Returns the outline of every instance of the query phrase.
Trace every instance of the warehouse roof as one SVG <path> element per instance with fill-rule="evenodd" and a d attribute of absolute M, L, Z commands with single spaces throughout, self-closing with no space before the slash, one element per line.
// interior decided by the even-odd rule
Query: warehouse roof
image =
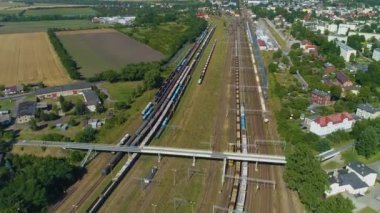
<path fill-rule="evenodd" d="M 19 104 L 17 108 L 17 114 L 18 118 L 20 116 L 30 115 L 31 116 L 36 114 L 36 102 L 34 101 L 27 101 Z"/>
<path fill-rule="evenodd" d="M 91 89 L 92 86 L 93 85 L 87 82 L 78 82 L 76 83 L 59 86 L 56 86 L 43 88 L 36 90 L 35 94 L 38 95 L 40 95 L 52 93 L 66 91 L 84 89 Z"/>

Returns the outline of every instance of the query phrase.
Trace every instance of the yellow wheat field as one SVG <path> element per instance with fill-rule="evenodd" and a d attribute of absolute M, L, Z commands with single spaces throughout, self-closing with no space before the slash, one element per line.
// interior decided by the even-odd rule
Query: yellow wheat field
<path fill-rule="evenodd" d="M 45 32 L 40 32 L 36 33 L 9 34 L 0 35 L 0 83 L 8 86 L 23 83 L 28 83 L 43 82 L 48 86 L 65 84 L 71 81 L 53 48 Z"/>

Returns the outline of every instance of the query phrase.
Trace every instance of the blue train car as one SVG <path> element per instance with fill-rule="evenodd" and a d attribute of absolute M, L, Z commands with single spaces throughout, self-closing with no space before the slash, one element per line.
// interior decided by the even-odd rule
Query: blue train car
<path fill-rule="evenodd" d="M 154 109 L 153 106 L 152 107 L 151 106 L 143 116 L 143 120 L 145 120 L 150 116 Z"/>

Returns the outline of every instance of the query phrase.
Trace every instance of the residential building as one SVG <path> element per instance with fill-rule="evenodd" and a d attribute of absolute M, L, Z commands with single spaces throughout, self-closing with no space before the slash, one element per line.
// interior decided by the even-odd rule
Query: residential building
<path fill-rule="evenodd" d="M 342 72 L 337 72 L 336 77 L 337 81 L 339 82 L 342 87 L 351 87 L 353 86 L 353 82 Z"/>
<path fill-rule="evenodd" d="M 260 50 L 266 50 L 267 48 L 265 41 L 264 41 L 260 39 L 258 39 L 257 42 L 258 45 Z"/>
<path fill-rule="evenodd" d="M 327 75 L 332 73 L 336 71 L 336 69 L 334 65 L 330 63 L 325 63 L 324 66 L 324 73 Z"/>
<path fill-rule="evenodd" d="M 375 48 L 377 49 L 374 49 L 372 57 L 372 59 L 376 61 L 380 61 L 380 48 Z"/>
<path fill-rule="evenodd" d="M 340 56 L 342 56 L 346 62 L 349 62 L 350 60 L 351 55 L 357 56 L 355 55 L 357 54 L 356 50 L 341 42 L 337 41 L 336 43 L 340 48 Z"/>
<path fill-rule="evenodd" d="M 305 41 L 307 40 L 301 42 L 301 48 L 303 49 L 304 53 L 313 53 L 317 52 L 317 46 L 313 44 L 309 41 Z"/>
<path fill-rule="evenodd" d="M 347 167 L 345 168 L 349 171 L 347 172 L 352 172 L 356 174 L 359 178 L 369 186 L 374 186 L 376 181 L 377 175 L 377 173 L 373 170 L 364 164 L 354 161 L 345 166 Z"/>
<path fill-rule="evenodd" d="M 96 110 L 97 105 L 101 104 L 101 102 L 99 98 L 95 92 L 91 90 L 85 90 L 87 91 L 83 91 L 83 94 L 87 109 L 91 111 L 91 112 L 95 112 Z"/>
<path fill-rule="evenodd" d="M 19 85 L 9 86 L 10 87 L 5 87 L 4 92 L 5 95 L 10 95 L 19 94 L 24 92 L 24 86 L 20 84 Z"/>
<path fill-rule="evenodd" d="M 305 118 L 305 120 L 304 124 L 308 129 L 311 132 L 315 134 L 320 136 L 324 136 L 330 134 L 339 130 L 350 130 L 352 127 L 355 121 L 352 116 L 352 115 L 347 112 L 341 112 L 343 113 L 338 113 L 326 116 L 320 116 L 313 118 Z"/>
<path fill-rule="evenodd" d="M 369 186 L 364 182 L 355 174 L 344 169 L 343 169 L 328 173 L 330 184 L 330 185 L 329 189 L 324 192 L 327 197 L 335 195 L 343 192 L 347 192 L 351 194 L 357 195 L 358 194 L 364 195 L 368 190 Z"/>
<path fill-rule="evenodd" d="M 367 103 L 365 104 L 361 104 L 357 107 L 356 114 L 359 117 L 365 119 L 374 119 L 379 117 L 380 115 L 380 110 Z"/>
<path fill-rule="evenodd" d="M 36 90 L 35 94 L 39 99 L 52 98 L 57 98 L 60 96 L 67 96 L 80 94 L 81 92 L 92 89 L 92 84 L 85 82 L 81 82 L 79 83 L 75 83 L 66 85 L 50 87 L 43 88 Z"/>
<path fill-rule="evenodd" d="M 16 122 L 20 124 L 29 122 L 31 119 L 35 117 L 36 111 L 36 102 L 34 101 L 27 101 L 19 104 L 17 108 L 17 113 Z"/>
<path fill-rule="evenodd" d="M 347 43 L 347 39 L 348 37 L 343 35 L 333 34 L 332 35 L 328 35 L 328 41 L 331 42 L 329 41 L 333 41 L 335 40 L 340 42 Z"/>
<path fill-rule="evenodd" d="M 323 106 L 327 106 L 332 104 L 331 100 L 331 96 L 330 93 L 325 92 L 320 90 L 315 89 L 312 91 L 311 98 L 311 103 Z"/>

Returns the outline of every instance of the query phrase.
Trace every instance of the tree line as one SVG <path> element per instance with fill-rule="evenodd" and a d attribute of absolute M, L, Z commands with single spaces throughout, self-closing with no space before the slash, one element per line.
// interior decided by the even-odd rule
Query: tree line
<path fill-rule="evenodd" d="M 2 166 L 0 166 L 0 208 L 4 212 L 42 212 L 46 211 L 48 206 L 54 203 L 64 195 L 65 190 L 83 175 L 84 170 L 78 167 L 71 165 L 67 160 L 49 157 L 43 158 L 38 158 L 33 156 L 27 155 L 22 156 L 14 155 L 8 153 L 6 157 L 6 163 Z"/>
<path fill-rule="evenodd" d="M 56 29 L 48 29 L 47 31 L 49 39 L 52 44 L 62 63 L 71 78 L 77 80 L 82 78 L 80 72 L 78 71 L 78 67 L 76 62 L 74 61 L 72 57 L 65 48 L 55 33 Z"/>

